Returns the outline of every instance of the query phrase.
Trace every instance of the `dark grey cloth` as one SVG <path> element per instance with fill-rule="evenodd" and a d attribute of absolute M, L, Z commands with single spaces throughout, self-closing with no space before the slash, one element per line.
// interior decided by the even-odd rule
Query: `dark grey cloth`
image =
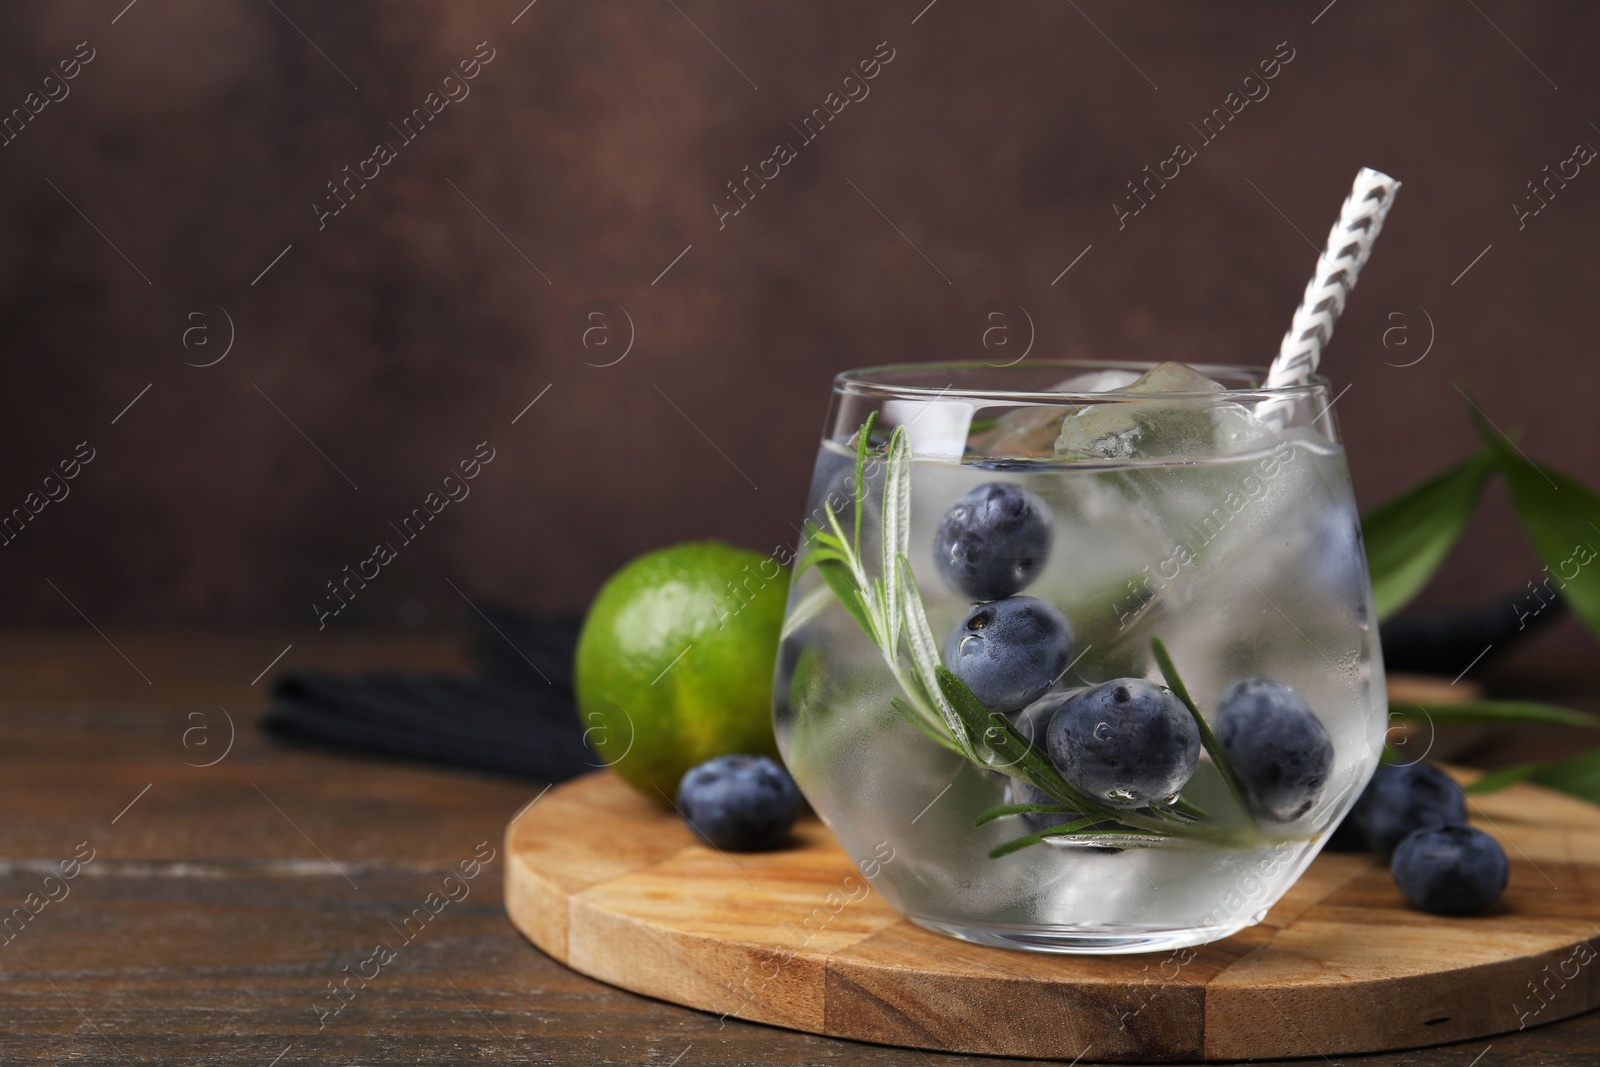
<path fill-rule="evenodd" d="M 479 676 L 437 677 L 390 674 L 341 676 L 307 671 L 284 673 L 272 686 L 273 705 L 261 724 L 268 735 L 284 742 L 379 754 L 553 782 L 563 781 L 601 765 L 585 744 L 575 707 L 572 674 L 579 618 L 535 615 L 500 606 L 484 606 L 485 619 L 476 617 L 470 650 L 482 668 Z"/>
<path fill-rule="evenodd" d="M 1540 610 L 1535 610 L 1542 602 L 1525 593 L 1494 600 L 1482 608 L 1406 615 L 1387 620 L 1379 627 L 1386 671 L 1456 676 L 1471 667 L 1468 675 L 1476 675 L 1501 654 L 1565 613 L 1566 603 L 1556 595 Z"/>

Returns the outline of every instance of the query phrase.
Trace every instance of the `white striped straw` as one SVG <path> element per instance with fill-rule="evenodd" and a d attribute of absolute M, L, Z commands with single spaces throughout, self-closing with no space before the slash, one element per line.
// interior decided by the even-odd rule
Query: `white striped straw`
<path fill-rule="evenodd" d="M 1335 321 L 1343 311 L 1348 293 L 1356 284 L 1359 273 L 1366 262 L 1401 183 L 1377 170 L 1362 168 L 1328 236 L 1324 252 L 1319 257 L 1315 274 L 1310 280 L 1277 355 L 1270 368 L 1265 385 L 1270 388 L 1305 384 L 1317 369 L 1322 349 L 1332 336 Z"/>

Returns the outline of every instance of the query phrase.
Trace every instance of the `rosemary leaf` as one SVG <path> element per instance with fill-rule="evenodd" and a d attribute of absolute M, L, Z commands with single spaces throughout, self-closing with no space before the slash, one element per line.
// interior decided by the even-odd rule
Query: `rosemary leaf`
<path fill-rule="evenodd" d="M 871 432 L 876 422 L 877 412 L 872 411 L 858 430 L 856 456 L 854 465 L 852 490 L 855 497 L 853 550 L 856 557 L 860 556 L 860 532 L 865 494 L 863 476 Z"/>
<path fill-rule="evenodd" d="M 898 698 L 891 698 L 891 705 L 898 713 L 932 741 L 951 751 L 964 756 L 960 749 L 946 734 L 942 734 L 928 719 L 905 700 Z"/>
<path fill-rule="evenodd" d="M 908 556 L 910 541 L 910 451 L 903 428 L 896 428 L 891 436 L 886 459 L 883 494 L 881 552 L 881 580 L 884 588 L 883 603 L 897 607 L 902 601 L 899 585 L 903 575 L 896 561 Z M 891 658 L 897 656 L 900 631 L 900 626 L 891 624 L 888 628 L 888 653 Z M 885 618 L 891 617 L 886 610 Z"/>
<path fill-rule="evenodd" d="M 1046 838 L 1081 834 L 1091 826 L 1093 819 L 1083 819 L 1077 821 L 1029 834 L 998 846 L 989 853 L 990 859 L 996 859 L 1043 842 Z"/>
<path fill-rule="evenodd" d="M 1153 652 L 1168 686 L 1190 713 L 1198 729 L 1202 743 L 1241 808 L 1254 825 L 1255 816 L 1247 794 L 1222 747 L 1187 691 L 1164 644 L 1158 636 L 1151 639 Z"/>
<path fill-rule="evenodd" d="M 999 818 L 1028 813 L 1040 813 L 1082 815 L 1077 810 L 1060 805 L 1018 804 L 1008 804 L 989 809 L 980 815 L 974 822 L 974 827 L 980 827 Z"/>
<path fill-rule="evenodd" d="M 873 626 L 850 569 L 845 563 L 835 559 L 823 559 L 816 564 L 817 569 L 840 602 L 870 638 L 876 639 Z"/>

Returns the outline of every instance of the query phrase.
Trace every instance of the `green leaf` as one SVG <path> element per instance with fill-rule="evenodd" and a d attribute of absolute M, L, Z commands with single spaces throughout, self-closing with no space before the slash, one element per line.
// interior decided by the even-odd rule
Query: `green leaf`
<path fill-rule="evenodd" d="M 997 859 L 1009 854 L 1043 842 L 1047 837 L 1064 836 L 1082 832 L 1092 824 L 1093 820 L 1083 819 L 1056 827 L 1033 833 L 998 846 L 989 853 L 990 859 Z"/>
<path fill-rule="evenodd" d="M 991 712 L 952 671 L 941 664 L 934 668 L 935 682 L 958 721 L 954 725 L 969 746 L 977 750 L 980 739 L 984 751 L 993 756 L 994 760 L 975 759 L 983 766 L 1005 770 L 1037 786 L 1058 800 L 1072 805 L 1081 811 L 1103 812 L 1108 810 L 1082 796 L 1061 780 L 1058 772 L 1003 715 Z"/>
<path fill-rule="evenodd" d="M 1594 748 L 1560 763 L 1539 762 L 1523 764 L 1489 773 L 1464 788 L 1469 795 L 1493 792 L 1525 780 L 1572 795 L 1595 804 L 1600 804 L 1600 748 Z"/>
<path fill-rule="evenodd" d="M 891 699 L 891 704 L 896 711 L 926 736 L 941 746 L 960 755 L 964 755 L 959 748 L 947 735 L 940 732 L 921 714 L 906 701 L 897 697 Z"/>
<path fill-rule="evenodd" d="M 826 605 L 831 593 L 831 588 L 825 584 L 814 587 L 785 616 L 780 634 L 780 641 L 785 640 L 813 620 Z"/>
<path fill-rule="evenodd" d="M 1168 804 L 1152 803 L 1151 808 L 1159 814 L 1170 814 L 1179 820 L 1206 822 L 1211 818 L 1207 812 L 1196 805 L 1180 796 Z"/>
<path fill-rule="evenodd" d="M 1111 808 L 1082 794 L 1065 781 L 1051 762 L 1020 733 L 1004 715 L 992 712 L 976 697 L 960 678 L 942 664 L 935 668 L 936 683 L 957 719 L 961 737 L 975 750 L 979 750 L 993 758 L 975 755 L 973 761 L 988 769 L 996 769 L 1029 782 L 1074 810 L 1124 824 L 1132 829 L 1123 832 L 1141 832 L 1141 828 L 1154 825 L 1154 821 L 1131 812 Z"/>
<path fill-rule="evenodd" d="M 882 512 L 882 578 L 885 591 L 884 603 L 897 606 L 901 601 L 898 585 L 901 580 L 901 573 L 896 561 L 908 556 L 910 529 L 910 452 L 903 427 L 897 427 L 890 436 L 885 467 Z M 892 657 L 898 653 L 899 626 L 888 627 L 888 653 Z"/>
<path fill-rule="evenodd" d="M 1436 724 L 1500 724 L 1549 723 L 1600 728 L 1600 716 L 1556 706 L 1534 702 L 1503 700 L 1483 700 L 1460 703 L 1425 705 L 1409 702 L 1390 702 L 1390 713 L 1404 719 L 1426 720 Z"/>
<path fill-rule="evenodd" d="M 936 686 L 955 721 L 951 723 L 952 731 L 964 748 L 974 752 L 974 760 L 982 765 L 984 761 L 976 753 L 976 739 L 1010 724 L 990 713 L 959 677 L 935 659 L 932 671 Z M 1009 744 L 1010 739 L 1002 730 L 993 737 L 987 747 L 1001 757 L 1008 765 L 1023 755 L 1022 749 L 1029 747 L 1024 741 L 1021 746 Z M 1021 741 L 1020 735 L 1016 735 L 1016 740 Z"/>
<path fill-rule="evenodd" d="M 1493 455 L 1485 451 L 1468 459 L 1376 509 L 1362 520 L 1362 530 L 1377 616 L 1383 620 L 1405 605 L 1425 586 L 1459 538 L 1494 467 Z"/>
<path fill-rule="evenodd" d="M 1538 769 L 1529 776 L 1532 781 L 1570 794 L 1593 803 L 1600 804 L 1600 748 L 1594 748 L 1563 762 Z"/>
<path fill-rule="evenodd" d="M 1168 686 L 1190 713 L 1198 729 L 1202 743 L 1244 813 L 1254 822 L 1254 812 L 1242 783 L 1237 776 L 1225 752 L 1188 692 L 1179 675 L 1164 644 L 1159 637 L 1152 637 L 1152 650 Z"/>
<path fill-rule="evenodd" d="M 938 648 L 927 620 L 919 589 L 907 559 L 904 555 L 897 557 L 895 564 L 900 576 L 900 607 L 898 623 L 904 626 L 907 650 L 929 697 L 944 720 L 951 736 L 969 760 L 981 766 L 983 762 L 974 746 L 970 725 L 952 704 L 950 696 L 940 672 L 949 673 L 942 665 Z M 951 674 L 951 680 L 976 704 L 976 698 Z"/>
<path fill-rule="evenodd" d="M 855 556 L 859 558 L 860 552 L 860 532 L 865 494 L 863 475 L 871 432 L 876 422 L 877 411 L 869 412 L 857 435 L 857 448 L 853 474 L 854 478 L 852 488 L 854 496 L 854 538 L 852 542 Z"/>
<path fill-rule="evenodd" d="M 1525 779 L 1531 774 L 1546 765 L 1535 761 L 1487 773 L 1472 783 L 1462 787 L 1464 793 L 1477 794 L 1499 791 Z"/>
<path fill-rule="evenodd" d="M 1028 813 L 1043 813 L 1076 815 L 1081 814 L 1074 808 L 1058 805 L 1020 804 L 1008 804 L 989 809 L 980 815 L 975 821 L 974 826 L 979 827 L 1003 817 Z"/>
<path fill-rule="evenodd" d="M 1600 542 L 1600 495 L 1575 479 L 1527 458 L 1510 439 L 1497 432 L 1474 404 L 1474 418 L 1504 477 L 1515 509 L 1527 535 L 1546 566 L 1550 580 L 1592 632 L 1600 636 L 1600 567 L 1589 566 L 1597 556 L 1594 545 Z"/>
<path fill-rule="evenodd" d="M 817 568 L 840 602 L 870 638 L 876 640 L 871 622 L 850 570 L 844 563 L 833 559 L 822 559 L 817 564 Z"/>

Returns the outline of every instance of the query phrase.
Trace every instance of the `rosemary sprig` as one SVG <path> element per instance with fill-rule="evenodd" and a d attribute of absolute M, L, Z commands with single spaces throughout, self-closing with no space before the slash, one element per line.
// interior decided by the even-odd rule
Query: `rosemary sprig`
<path fill-rule="evenodd" d="M 1169 688 L 1190 713 L 1198 729 L 1202 744 L 1241 809 L 1255 822 L 1253 810 L 1248 796 L 1220 743 L 1199 710 L 1181 679 L 1164 644 L 1158 636 L 1151 639 L 1153 654 Z"/>
<path fill-rule="evenodd" d="M 1223 829 L 1201 809 L 1183 799 L 1138 810 L 1114 808 L 1073 788 L 1041 751 L 1024 738 L 1004 715 L 989 711 L 957 676 L 943 665 L 909 561 L 911 453 L 902 427 L 894 429 L 885 447 L 881 553 L 876 576 L 869 574 L 861 553 L 861 523 L 866 497 L 863 476 L 877 413 L 869 416 L 856 435 L 853 520 L 848 534 L 830 504 L 824 504 L 825 528 L 814 527 L 799 571 L 815 566 L 836 598 L 876 646 L 904 695 L 891 701 L 894 710 L 930 739 L 983 769 L 1003 773 L 1034 785 L 1056 803 L 1048 805 L 1008 805 L 983 813 L 977 825 L 1030 811 L 1081 816 L 1071 822 L 1009 841 L 991 852 L 996 858 L 1047 840 L 1060 839 L 1076 843 L 1113 843 L 1119 847 L 1147 847 L 1178 838 L 1239 847 L 1260 843 L 1259 832 Z M 1215 761 L 1232 787 L 1238 783 L 1158 640 L 1156 657 L 1175 692 L 1194 715 Z"/>

